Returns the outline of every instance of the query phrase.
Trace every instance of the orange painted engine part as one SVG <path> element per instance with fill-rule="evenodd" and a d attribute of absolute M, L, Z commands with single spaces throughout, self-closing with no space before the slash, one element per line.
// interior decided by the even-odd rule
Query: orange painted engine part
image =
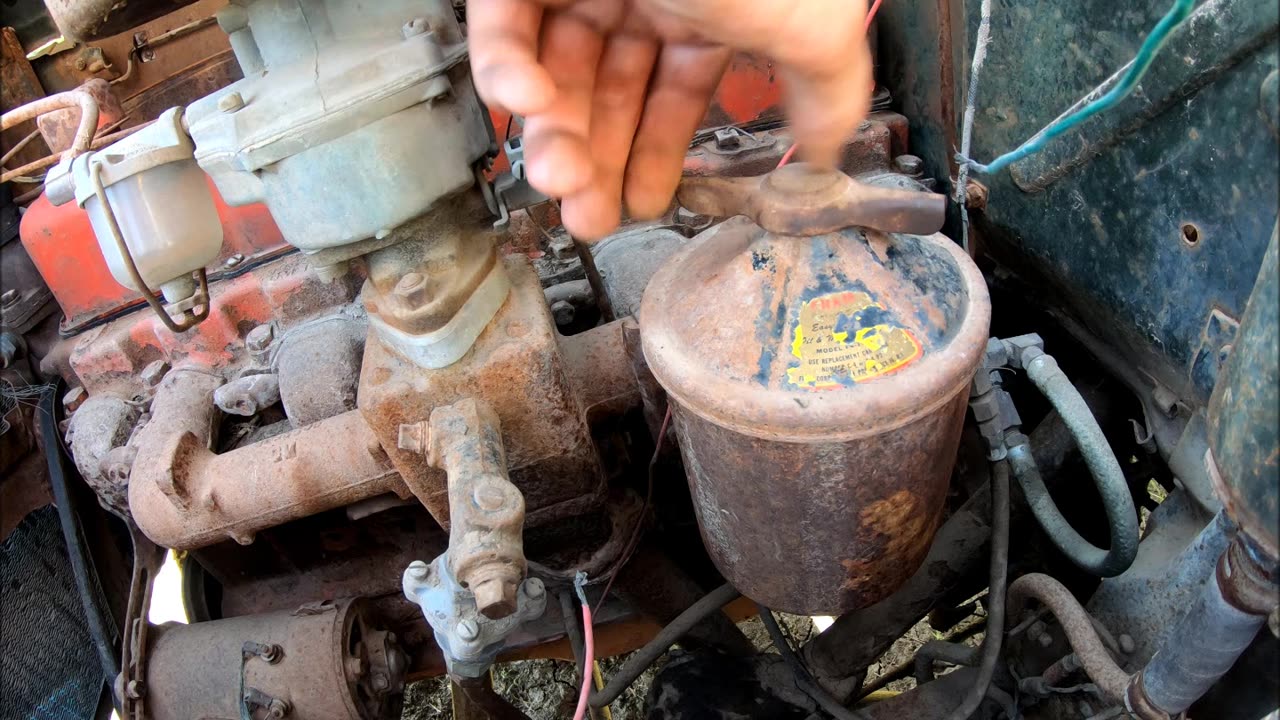
<path fill-rule="evenodd" d="M 21 241 L 65 314 L 60 330 L 65 334 L 74 334 L 99 321 L 144 303 L 140 294 L 119 284 L 111 274 L 101 252 L 86 212 L 72 202 L 55 208 L 43 194 L 28 209 L 22 220 L 20 230 Z M 287 245 L 266 207 L 260 204 L 234 207 L 227 205 L 210 180 L 209 184 L 224 231 L 223 250 L 209 273 L 211 282 L 258 258 L 283 251 Z"/>

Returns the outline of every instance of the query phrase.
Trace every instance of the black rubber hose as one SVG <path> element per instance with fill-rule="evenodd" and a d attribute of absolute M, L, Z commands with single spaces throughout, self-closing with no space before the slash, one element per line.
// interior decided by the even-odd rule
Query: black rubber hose
<path fill-rule="evenodd" d="M 68 476 L 75 476 L 75 469 L 68 469 L 68 459 L 61 450 L 57 411 L 59 405 L 57 399 L 61 390 L 60 386 L 44 391 L 40 401 L 41 431 L 51 487 L 77 590 L 100 663 L 104 681 L 114 696 L 114 681 L 120 670 L 119 642 L 111 612 L 102 593 L 97 571 L 87 545 L 77 506 L 77 500 L 68 482 Z"/>
<path fill-rule="evenodd" d="M 589 705 L 597 709 L 610 704 L 649 667 L 694 626 L 722 608 L 726 604 L 740 596 L 739 592 L 732 586 L 726 583 L 704 597 L 682 613 L 660 631 L 656 637 L 632 655 L 619 671 L 613 674 L 603 689 L 590 694 Z"/>
<path fill-rule="evenodd" d="M 773 644 L 794 674 L 798 687 L 815 701 L 824 712 L 839 720 L 867 720 L 866 716 L 843 706 L 817 684 L 809 674 L 793 651 L 769 608 L 757 603 L 759 614 Z"/>
<path fill-rule="evenodd" d="M 1067 521 L 1049 495 L 1030 449 L 1026 444 L 1010 443 L 1009 462 L 1034 516 L 1054 544 L 1076 565 L 1089 572 L 1104 577 L 1114 577 L 1128 569 L 1135 559 L 1139 540 L 1135 506 L 1122 470 L 1100 427 L 1081 395 L 1051 356 L 1032 350 L 1024 354 L 1023 360 L 1028 376 L 1055 408 L 1071 432 L 1088 467 L 1103 503 L 1110 527 L 1110 549 L 1104 550 L 1089 543 Z"/>
<path fill-rule="evenodd" d="M 1007 578 L 1008 572 L 1010 507 L 1009 494 L 1009 466 L 1005 461 L 993 464 L 992 479 L 992 524 L 990 574 L 990 585 L 986 601 L 988 619 L 977 680 L 969 690 L 959 706 L 946 716 L 946 720 L 967 720 L 977 709 L 985 699 L 1000 657 L 1004 632 Z"/>

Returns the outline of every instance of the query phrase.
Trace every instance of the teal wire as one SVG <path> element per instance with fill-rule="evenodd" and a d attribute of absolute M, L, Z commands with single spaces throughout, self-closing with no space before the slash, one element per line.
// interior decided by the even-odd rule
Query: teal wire
<path fill-rule="evenodd" d="M 1110 91 L 1074 113 L 1051 124 L 1014 150 L 999 157 L 985 165 L 961 156 L 959 161 L 967 165 L 974 171 L 986 174 L 995 173 L 1022 159 L 1041 151 L 1048 143 L 1096 115 L 1110 109 L 1128 96 L 1139 83 L 1172 33 L 1192 12 L 1195 0 L 1175 0 L 1174 5 L 1153 29 L 1144 42 L 1128 71 Z"/>

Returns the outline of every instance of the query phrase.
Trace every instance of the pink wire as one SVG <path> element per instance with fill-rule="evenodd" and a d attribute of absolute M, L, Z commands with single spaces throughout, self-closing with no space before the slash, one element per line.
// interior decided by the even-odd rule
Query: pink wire
<path fill-rule="evenodd" d="M 584 662 L 582 674 L 583 680 L 574 720 L 582 720 L 586 717 L 587 707 L 593 679 L 594 655 L 594 641 L 591 609 L 587 603 L 582 603 L 584 646 Z"/>
<path fill-rule="evenodd" d="M 777 166 L 779 168 L 785 165 L 790 161 L 796 150 L 798 144 L 793 143 L 785 152 Z"/>
<path fill-rule="evenodd" d="M 883 1 L 884 0 L 874 0 L 874 1 L 868 12 L 865 22 L 865 27 L 866 31 L 869 31 L 875 16 Z"/>

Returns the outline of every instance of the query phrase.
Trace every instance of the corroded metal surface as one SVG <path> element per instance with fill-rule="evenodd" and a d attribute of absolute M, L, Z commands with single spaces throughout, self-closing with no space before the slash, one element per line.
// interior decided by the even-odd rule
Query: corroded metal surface
<path fill-rule="evenodd" d="M 153 629 L 154 638 L 148 653 L 145 687 L 149 716 L 155 720 L 189 720 L 193 718 L 306 718 L 310 720 L 371 720 L 399 715 L 406 660 L 393 634 L 383 631 L 357 601 L 344 600 L 313 603 L 294 610 L 185 625 L 164 625 Z"/>
<path fill-rule="evenodd" d="M 359 409 L 388 452 L 393 463 L 415 495 L 441 524 L 448 528 L 449 516 L 446 476 L 417 451 L 399 449 L 400 426 L 426 421 L 433 409 L 469 397 L 488 403 L 498 416 L 511 479 L 525 499 L 528 525 L 553 518 L 557 507 L 573 505 L 573 512 L 585 511 L 603 488 L 596 452 L 562 356 L 552 318 L 536 275 L 523 258 L 506 258 L 505 265 L 513 283 L 509 298 L 466 355 L 455 364 L 426 372 L 386 347 L 374 332 L 367 339 L 360 385 Z"/>
<path fill-rule="evenodd" d="M 477 610 L 490 619 L 503 618 L 515 612 L 517 591 L 526 571 L 522 534 L 525 508 L 523 497 L 509 481 L 499 422 L 492 408 L 473 399 L 465 399 L 452 405 L 436 408 L 432 413 L 428 426 L 431 463 L 447 472 L 451 522 L 448 561 L 454 577 L 474 594 Z"/>
<path fill-rule="evenodd" d="M 379 443 L 358 412 L 353 411 L 219 455 L 208 449 L 216 410 L 212 397 L 214 390 L 222 384 L 221 378 L 195 370 L 176 371 L 167 376 L 152 404 L 152 419 L 139 435 L 138 452 L 129 482 L 129 503 L 138 526 L 157 544 L 177 549 L 193 549 L 231 538 L 242 544 L 250 543 L 258 531 L 388 492 L 409 494 L 390 466 Z"/>
<path fill-rule="evenodd" d="M 928 234 L 940 231 L 945 220 L 946 198 L 940 195 L 879 187 L 859 183 L 843 173 L 820 169 L 801 163 L 792 163 L 761 176 L 736 178 L 715 177 L 687 178 L 681 183 L 677 196 L 681 206 L 696 213 L 718 217 L 745 215 L 767 231 L 783 235 L 817 236 L 856 226 L 889 232 Z"/>
<path fill-rule="evenodd" d="M 810 238 L 772 235 L 744 219 L 730 220 L 700 236 L 656 273 L 645 294 L 640 317 L 645 354 L 654 375 L 675 401 L 674 418 L 704 541 L 721 572 L 747 595 L 776 609 L 807 614 L 837 613 L 872 604 L 898 588 L 923 560 L 939 520 L 964 415 L 968 386 L 986 343 L 991 306 L 980 272 L 955 245 L 942 236 L 891 235 L 853 230 Z M 781 179 L 781 186 L 762 191 L 785 201 L 767 212 L 782 226 L 798 218 L 792 232 L 818 232 L 829 226 L 821 202 L 863 191 L 802 167 L 787 174 L 777 170 L 756 186 Z M 891 227 L 925 229 L 941 222 L 927 210 L 922 217 L 886 215 Z M 742 186 L 715 198 L 719 215 L 739 212 Z M 816 183 L 818 192 L 811 198 L 799 189 Z M 831 214 L 847 224 L 852 216 L 842 210 Z"/>

